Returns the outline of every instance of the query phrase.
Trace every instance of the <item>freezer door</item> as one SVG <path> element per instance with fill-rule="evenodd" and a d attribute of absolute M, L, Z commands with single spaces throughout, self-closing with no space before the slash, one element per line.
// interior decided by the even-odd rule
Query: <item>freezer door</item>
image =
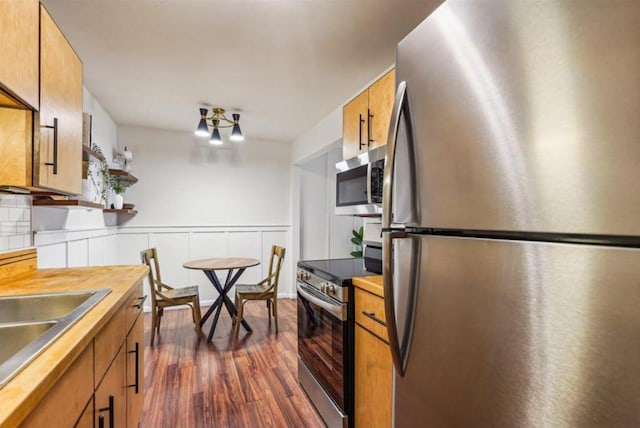
<path fill-rule="evenodd" d="M 640 48 L 640 2 L 628 0 L 612 3 L 604 0 L 492 1 L 448 0 L 399 44 L 397 51 L 397 82 L 406 81 L 415 141 L 417 181 L 420 207 L 414 226 L 441 228 L 639 236 L 640 226 L 637 215 L 640 211 Z"/>
<path fill-rule="evenodd" d="M 394 426 L 398 428 L 429 427 L 640 427 L 640 250 L 593 246 L 424 236 L 420 238 L 420 262 L 412 339 L 404 377 L 394 377 Z M 402 259 L 406 255 L 400 250 L 393 256 Z M 395 287 L 404 288 L 406 283 L 396 283 Z"/>

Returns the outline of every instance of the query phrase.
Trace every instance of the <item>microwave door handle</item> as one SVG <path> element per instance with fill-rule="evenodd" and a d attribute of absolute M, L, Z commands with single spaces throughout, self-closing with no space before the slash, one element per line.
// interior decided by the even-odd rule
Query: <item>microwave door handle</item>
<path fill-rule="evenodd" d="M 373 164 L 374 163 L 370 162 L 367 165 L 367 178 L 366 176 L 367 182 L 366 190 L 367 196 L 367 203 L 371 205 L 374 201 L 372 199 L 372 174 Z"/>

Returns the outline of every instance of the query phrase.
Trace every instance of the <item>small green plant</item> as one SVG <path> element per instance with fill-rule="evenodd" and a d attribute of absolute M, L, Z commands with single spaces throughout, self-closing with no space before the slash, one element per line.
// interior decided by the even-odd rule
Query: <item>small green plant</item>
<path fill-rule="evenodd" d="M 120 195 L 124 195 L 127 189 L 132 183 L 128 180 L 124 180 L 117 176 L 109 175 L 109 179 L 108 183 L 113 192 Z"/>
<path fill-rule="evenodd" d="M 356 250 L 350 253 L 353 258 L 358 258 L 363 256 L 363 228 L 362 226 L 357 230 L 352 230 L 352 235 L 351 242 L 356 246 Z"/>

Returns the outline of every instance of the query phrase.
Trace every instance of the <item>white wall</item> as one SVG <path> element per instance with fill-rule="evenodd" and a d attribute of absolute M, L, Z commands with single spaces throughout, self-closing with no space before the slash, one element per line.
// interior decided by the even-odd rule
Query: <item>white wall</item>
<path fill-rule="evenodd" d="M 327 168 L 326 155 L 322 155 L 306 162 L 300 167 L 300 260 L 328 259 L 328 236 L 326 188 Z"/>
<path fill-rule="evenodd" d="M 329 209 L 327 202 L 327 152 L 338 147 L 342 148 L 342 105 L 293 142 L 291 154 L 293 169 L 291 180 L 291 194 L 293 255 L 294 261 L 329 258 L 328 234 L 329 225 L 326 210 Z"/>
<path fill-rule="evenodd" d="M 350 253 L 354 248 L 350 241 L 351 237 L 351 231 L 358 228 L 362 223 L 361 218 L 350 216 L 335 216 L 335 164 L 342 159 L 342 149 L 340 145 L 303 163 L 298 167 L 299 171 L 298 179 L 300 183 L 299 188 L 299 234 L 300 238 L 299 260 L 306 260 L 351 257 Z"/>
<path fill-rule="evenodd" d="M 83 112 L 91 114 L 93 118 L 92 135 L 92 142 L 99 145 L 105 155 L 108 162 L 112 161 L 115 154 L 118 138 L 118 129 L 116 124 L 95 97 L 91 94 L 87 88 L 83 86 Z"/>
<path fill-rule="evenodd" d="M 128 225 L 133 226 L 203 226 L 226 225 L 290 225 L 290 145 L 285 143 L 248 141 L 225 148 L 216 147 L 195 138 L 192 133 L 123 126 L 119 131 L 119 147 L 126 146 L 135 155 L 131 167 L 139 182 L 126 191 L 125 201 L 135 203 L 138 214 Z"/>
<path fill-rule="evenodd" d="M 292 160 L 294 164 L 301 164 L 314 158 L 320 154 L 326 152 L 329 148 L 335 146 L 337 142 L 341 148 L 342 136 L 342 122 L 343 118 L 342 113 L 342 106 L 340 106 L 333 111 L 305 133 L 295 140 L 292 147 Z"/>

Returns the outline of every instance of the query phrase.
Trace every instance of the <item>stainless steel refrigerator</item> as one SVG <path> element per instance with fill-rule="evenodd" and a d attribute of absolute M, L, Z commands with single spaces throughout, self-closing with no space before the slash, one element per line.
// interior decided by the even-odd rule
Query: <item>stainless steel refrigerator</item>
<path fill-rule="evenodd" d="M 384 283 L 389 337 L 394 363 L 393 421 L 395 427 L 640 427 L 640 2 L 635 0 L 447 0 L 397 46 L 397 91 L 386 157 L 383 219 Z"/>

